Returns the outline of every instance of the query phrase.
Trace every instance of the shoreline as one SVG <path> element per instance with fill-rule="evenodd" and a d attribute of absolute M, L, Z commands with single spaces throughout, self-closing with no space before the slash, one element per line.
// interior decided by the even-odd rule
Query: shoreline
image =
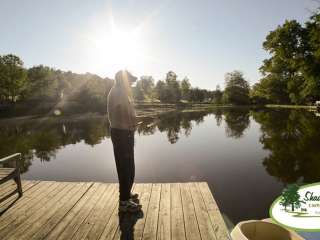
<path fill-rule="evenodd" d="M 277 104 L 257 105 L 221 105 L 206 103 L 182 103 L 178 104 L 168 103 L 154 103 L 144 102 L 135 104 L 136 109 L 137 119 L 150 118 L 156 118 L 163 114 L 165 114 L 176 111 L 186 112 L 195 111 L 208 110 L 216 108 L 259 108 L 261 109 L 268 108 L 277 109 L 275 108 L 290 109 L 298 109 L 317 110 L 317 106 L 307 105 L 281 105 Z M 99 112 L 95 112 L 73 113 L 69 114 L 55 115 L 51 112 L 45 114 L 37 114 L 6 117 L 0 117 L 0 121 L 9 121 L 7 120 L 19 121 L 36 119 L 41 120 L 56 118 L 61 120 L 72 117 L 78 120 L 90 117 L 106 117 L 106 113 Z"/>

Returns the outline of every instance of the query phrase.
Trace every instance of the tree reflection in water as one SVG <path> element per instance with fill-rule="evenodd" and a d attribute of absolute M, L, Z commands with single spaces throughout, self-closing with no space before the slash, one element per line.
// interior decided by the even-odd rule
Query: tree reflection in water
<path fill-rule="evenodd" d="M 262 163 L 269 175 L 273 176 L 283 183 L 302 182 L 306 183 L 320 181 L 320 150 L 319 146 L 320 138 L 320 120 L 312 113 L 306 111 L 281 109 L 277 110 L 264 109 L 260 110 L 250 110 L 246 108 L 215 108 L 209 111 L 199 111 L 177 112 L 162 115 L 157 118 L 142 118 L 142 124 L 138 126 L 137 131 L 138 135 L 153 135 L 158 131 L 166 133 L 168 141 L 172 144 L 177 143 L 182 135 L 187 137 L 191 135 L 193 127 L 202 123 L 207 115 L 213 115 L 219 128 L 225 126 L 225 137 L 232 138 L 236 140 L 244 137 L 245 131 L 250 125 L 250 118 L 259 124 L 261 135 L 259 140 L 265 150 L 269 152 L 268 156 L 262 159 Z M 49 161 L 54 158 L 59 150 L 65 146 L 81 142 L 93 146 L 100 143 L 106 138 L 110 138 L 108 121 L 103 115 L 85 118 L 54 118 L 22 120 L 1 120 L 0 125 L 0 157 L 20 151 L 23 155 L 22 172 L 26 172 L 31 164 L 33 159 L 37 157 L 41 161 Z"/>
<path fill-rule="evenodd" d="M 319 146 L 320 140 L 320 119 L 316 117 L 313 113 L 301 110 L 265 110 L 252 112 L 254 120 L 260 124 L 262 133 L 260 140 L 266 150 L 270 152 L 269 156 L 264 159 L 263 163 L 269 175 L 276 177 L 280 181 L 286 184 L 296 182 L 305 183 L 320 182 L 320 150 Z"/>

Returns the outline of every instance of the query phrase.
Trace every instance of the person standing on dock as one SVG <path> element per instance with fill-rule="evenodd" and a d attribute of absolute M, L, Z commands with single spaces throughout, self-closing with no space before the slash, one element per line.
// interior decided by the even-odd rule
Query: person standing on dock
<path fill-rule="evenodd" d="M 131 89 L 131 85 L 138 79 L 129 72 L 125 70 L 121 70 L 116 73 L 114 86 L 110 90 L 107 100 L 107 105 L 108 117 L 111 129 L 111 139 L 113 144 L 114 154 L 119 183 L 119 191 L 120 195 L 119 206 L 119 212 L 137 212 L 141 210 L 141 206 L 139 202 L 138 194 L 132 194 L 131 192 L 134 181 L 135 174 L 134 153 L 134 132 L 136 124 L 136 117 L 133 103 L 133 99 Z"/>

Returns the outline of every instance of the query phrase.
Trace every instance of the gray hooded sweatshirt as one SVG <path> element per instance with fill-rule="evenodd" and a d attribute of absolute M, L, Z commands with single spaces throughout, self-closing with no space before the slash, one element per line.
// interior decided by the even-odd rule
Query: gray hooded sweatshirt
<path fill-rule="evenodd" d="M 135 128 L 136 122 L 136 116 L 133 103 L 129 99 L 129 98 L 121 86 L 117 84 L 115 84 L 111 89 L 108 95 L 107 101 L 107 105 L 108 117 L 110 123 L 110 127 L 113 128 L 127 130 L 132 130 L 132 132 Z"/>

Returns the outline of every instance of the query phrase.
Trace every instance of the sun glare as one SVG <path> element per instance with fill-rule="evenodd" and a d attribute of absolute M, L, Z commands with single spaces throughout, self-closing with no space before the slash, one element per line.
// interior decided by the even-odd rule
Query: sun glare
<path fill-rule="evenodd" d="M 93 45 L 94 49 L 91 50 L 94 54 L 95 64 L 97 64 L 104 67 L 104 68 L 109 67 L 113 69 L 122 69 L 120 68 L 135 69 L 138 65 L 141 69 L 145 55 L 144 47 L 141 40 L 141 35 L 138 29 L 135 29 L 131 31 L 121 29 L 117 26 L 113 25 L 109 31 L 103 31 L 103 28 L 99 29 L 94 33 L 89 36 L 90 41 Z"/>

